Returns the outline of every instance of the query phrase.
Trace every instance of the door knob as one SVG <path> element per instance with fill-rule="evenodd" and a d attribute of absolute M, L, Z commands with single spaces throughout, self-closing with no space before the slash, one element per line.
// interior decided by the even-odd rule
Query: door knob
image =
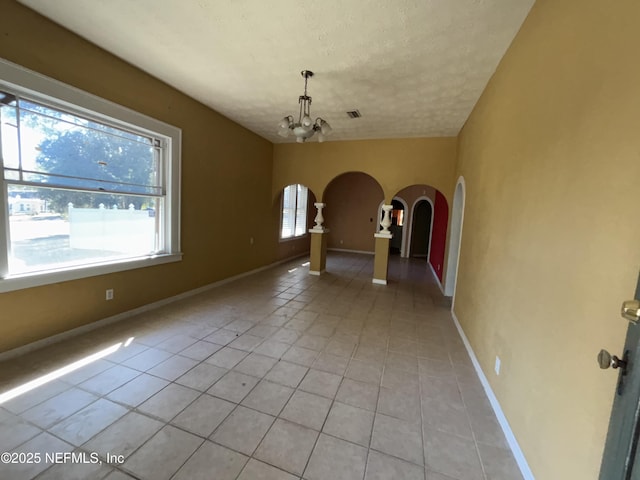
<path fill-rule="evenodd" d="M 606 369 L 610 367 L 615 368 L 613 369 L 622 368 L 624 372 L 627 362 L 618 358 L 618 357 L 614 355 L 612 356 L 607 350 L 603 349 L 599 353 L 597 357 L 598 362 L 601 369 Z"/>
<path fill-rule="evenodd" d="M 622 317 L 626 319 L 632 323 L 637 324 L 640 319 L 640 300 L 629 300 L 622 303 L 621 313 Z"/>

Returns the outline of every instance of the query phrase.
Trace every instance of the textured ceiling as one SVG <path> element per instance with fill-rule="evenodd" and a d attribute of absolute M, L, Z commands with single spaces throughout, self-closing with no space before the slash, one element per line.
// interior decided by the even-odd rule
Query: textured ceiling
<path fill-rule="evenodd" d="M 274 143 L 293 141 L 275 135 L 280 118 L 292 113 L 297 119 L 298 97 L 304 89 L 300 70 L 309 69 L 316 73 L 309 81 L 309 95 L 313 97 L 312 117 L 323 117 L 335 130 L 328 140 L 449 136 L 457 135 L 535 0 L 332 0 L 312 1 L 290 0 L 20 0 L 23 4 L 191 96 Z M 363 118 L 349 119 L 345 111 L 359 109 Z"/>

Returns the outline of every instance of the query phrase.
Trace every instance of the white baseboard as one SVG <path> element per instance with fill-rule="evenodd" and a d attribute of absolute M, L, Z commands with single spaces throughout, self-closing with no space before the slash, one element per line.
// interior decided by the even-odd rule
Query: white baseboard
<path fill-rule="evenodd" d="M 327 271 L 324 269 L 320 271 L 310 270 L 309 269 L 309 273 L 310 275 L 319 276 Z"/>
<path fill-rule="evenodd" d="M 235 275 L 201 287 L 169 297 L 102 319 L 50 336 L 4 352 L 0 352 L 0 361 L 8 360 L 72 337 L 118 322 L 122 320 L 166 305 L 207 291 L 220 286 L 291 261 L 299 257 L 308 256 L 309 252 L 295 255 L 255 269 Z"/>
<path fill-rule="evenodd" d="M 433 267 L 429 261 L 427 261 L 427 262 L 436 282 L 440 289 L 443 295 L 444 295 L 444 289 L 442 284 L 436 272 Z"/>
<path fill-rule="evenodd" d="M 331 251 L 349 253 L 364 254 L 373 255 L 376 253 L 372 251 L 351 250 L 349 249 L 329 248 L 326 250 Z"/>
<path fill-rule="evenodd" d="M 387 280 L 381 279 L 379 279 L 373 278 L 372 281 L 373 284 L 383 285 L 387 285 Z"/>
<path fill-rule="evenodd" d="M 492 389 L 466 336 L 453 310 L 451 312 L 454 323 L 463 341 L 481 383 L 485 391 L 496 416 L 519 468 L 523 476 L 524 480 L 536 480 L 530 468 L 505 415 Z"/>

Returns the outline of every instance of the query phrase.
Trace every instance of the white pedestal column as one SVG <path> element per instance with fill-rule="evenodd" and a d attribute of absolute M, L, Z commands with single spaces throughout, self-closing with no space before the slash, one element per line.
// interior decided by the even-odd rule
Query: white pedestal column
<path fill-rule="evenodd" d="M 382 226 L 382 230 L 378 233 L 390 234 L 389 228 L 392 223 L 390 213 L 393 209 L 393 205 L 382 205 L 383 212 L 383 217 L 380 224 Z"/>
<path fill-rule="evenodd" d="M 322 210 L 327 204 L 318 202 L 314 204 L 318 211 L 314 220 L 315 224 L 313 228 L 308 231 L 311 235 L 310 254 L 310 266 L 309 273 L 312 275 L 320 275 L 325 272 L 326 266 L 327 236 L 325 235 L 330 231 L 322 225 L 324 221 Z"/>

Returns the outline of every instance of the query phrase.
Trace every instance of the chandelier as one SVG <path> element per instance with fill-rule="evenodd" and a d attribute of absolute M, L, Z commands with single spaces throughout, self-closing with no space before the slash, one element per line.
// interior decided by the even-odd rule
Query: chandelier
<path fill-rule="evenodd" d="M 323 142 L 326 136 L 330 134 L 332 129 L 326 121 L 318 117 L 314 122 L 310 115 L 310 109 L 312 98 L 307 95 L 307 82 L 314 74 L 312 71 L 304 70 L 300 73 L 305 78 L 304 95 L 299 96 L 299 101 L 300 107 L 298 120 L 295 122 L 293 116 L 284 117 L 279 124 L 278 134 L 283 137 L 287 137 L 291 131 L 295 136 L 298 143 L 302 143 L 313 136 L 318 131 L 318 141 Z"/>

